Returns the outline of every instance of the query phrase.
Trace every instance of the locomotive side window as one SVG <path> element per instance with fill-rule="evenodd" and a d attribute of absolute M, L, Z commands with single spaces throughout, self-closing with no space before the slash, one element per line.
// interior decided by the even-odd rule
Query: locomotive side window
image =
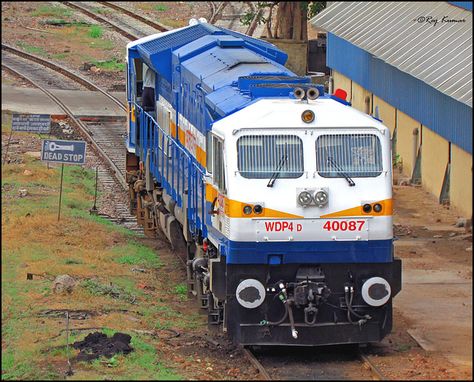
<path fill-rule="evenodd" d="M 275 173 L 279 173 L 279 178 L 299 178 L 303 173 L 303 145 L 301 139 L 294 135 L 254 135 L 240 137 L 237 142 L 238 160 L 238 169 L 241 175 L 246 178 L 260 179 L 271 178 Z"/>
<path fill-rule="evenodd" d="M 226 193 L 225 176 L 224 162 L 223 155 L 224 157 L 223 150 L 223 141 L 213 135 L 213 149 L 212 147 L 213 155 L 213 175 L 214 183 L 222 193 Z"/>
<path fill-rule="evenodd" d="M 381 174 L 382 170 L 382 156 L 381 145 L 378 137 L 372 134 L 335 134 L 333 135 L 321 135 L 316 141 L 316 162 L 318 174 L 324 177 L 330 178 L 349 177 L 375 177 Z"/>

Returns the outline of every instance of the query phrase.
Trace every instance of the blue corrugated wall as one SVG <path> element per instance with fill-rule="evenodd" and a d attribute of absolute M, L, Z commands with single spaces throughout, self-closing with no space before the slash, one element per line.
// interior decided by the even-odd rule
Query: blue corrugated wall
<path fill-rule="evenodd" d="M 472 108 L 442 93 L 420 80 L 395 68 L 345 40 L 328 32 L 327 53 L 327 66 L 341 73 L 403 112 L 407 114 L 444 138 L 472 154 Z"/>

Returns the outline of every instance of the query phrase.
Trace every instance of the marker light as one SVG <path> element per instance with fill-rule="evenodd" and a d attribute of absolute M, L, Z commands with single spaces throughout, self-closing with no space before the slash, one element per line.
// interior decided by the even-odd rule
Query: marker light
<path fill-rule="evenodd" d="M 306 206 L 310 204 L 312 200 L 312 198 L 311 194 L 307 191 L 303 191 L 299 194 L 298 199 L 299 203 L 304 206 Z"/>
<path fill-rule="evenodd" d="M 257 204 L 257 205 L 254 206 L 253 210 L 255 214 L 261 214 L 263 210 L 262 206 Z"/>
<path fill-rule="evenodd" d="M 246 215 L 248 215 L 252 213 L 252 207 L 248 205 L 246 205 L 243 209 L 243 213 Z"/>
<path fill-rule="evenodd" d="M 379 213 L 380 212 L 382 211 L 382 207 L 381 204 L 377 203 L 378 204 L 375 204 L 373 208 L 375 212 Z"/>
<path fill-rule="evenodd" d="M 305 110 L 302 114 L 301 119 L 302 117 L 303 122 L 308 123 L 310 123 L 314 121 L 315 116 L 313 111 L 309 110 Z"/>
<path fill-rule="evenodd" d="M 363 207 L 363 211 L 366 213 L 370 213 L 372 209 L 372 206 L 369 204 L 365 204 Z"/>

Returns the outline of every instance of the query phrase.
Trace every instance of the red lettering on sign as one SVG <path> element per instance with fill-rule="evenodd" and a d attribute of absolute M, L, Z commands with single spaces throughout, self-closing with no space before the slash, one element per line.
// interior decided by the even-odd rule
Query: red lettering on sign
<path fill-rule="evenodd" d="M 266 221 L 265 224 L 265 229 L 268 233 L 273 231 L 277 232 L 284 231 L 288 231 L 293 232 L 295 229 L 298 233 L 299 232 L 303 230 L 302 224 L 294 224 L 293 222 L 283 221 L 284 222 L 278 221 Z"/>

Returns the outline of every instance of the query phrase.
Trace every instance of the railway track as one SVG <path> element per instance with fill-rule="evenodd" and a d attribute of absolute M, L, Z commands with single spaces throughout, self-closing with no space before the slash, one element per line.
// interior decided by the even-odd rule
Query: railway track
<path fill-rule="evenodd" d="M 124 131 L 123 122 L 110 122 L 105 125 L 102 123 L 87 123 L 76 117 L 66 104 L 59 99 L 52 91 L 39 82 L 38 78 L 33 79 L 23 65 L 19 70 L 13 63 L 4 61 L 2 56 L 2 68 L 23 79 L 41 91 L 58 105 L 78 128 L 80 133 L 88 143 L 92 146 L 94 150 L 101 159 L 103 164 L 99 169 L 99 180 L 106 192 L 114 193 L 113 189 L 118 184 L 122 193 L 128 190 L 128 186 L 125 180 L 125 168 L 124 157 L 125 147 L 123 137 Z M 128 199 L 124 197 L 114 200 L 114 217 L 104 213 L 101 215 L 112 221 L 123 225 L 137 232 L 143 233 L 143 229 L 136 224 L 136 218 L 129 213 L 129 205 L 123 201 Z M 122 103 L 120 103 L 121 107 L 125 109 Z"/>
<path fill-rule="evenodd" d="M 257 369 L 264 380 L 382 380 L 387 380 L 367 355 L 362 353 L 360 349 L 356 349 L 352 346 L 335 346 L 331 347 L 305 348 L 294 348 L 282 347 L 278 348 L 248 347 L 243 349 L 244 354 L 251 364 Z"/>
<path fill-rule="evenodd" d="M 90 81 L 86 78 L 63 67 L 40 57 L 23 51 L 19 49 L 4 43 L 2 43 L 2 52 L 7 52 L 31 62 L 32 61 L 50 69 L 55 72 L 57 72 L 70 79 L 75 83 L 79 84 L 89 90 L 98 91 L 118 105 L 126 113 L 126 106 L 118 99 L 100 87 Z M 21 65 L 17 59 L 14 65 Z M 2 64 L 4 61 L 4 57 L 2 54 Z M 6 59 L 11 61 L 12 59 L 7 57 Z M 63 87 L 57 86 L 63 88 Z"/>
<path fill-rule="evenodd" d="M 144 17 L 111 2 L 97 2 L 92 5 L 85 2 L 62 2 L 62 4 L 79 11 L 91 18 L 99 22 L 112 28 L 112 29 L 128 39 L 132 41 L 159 32 L 170 31 L 172 28 Z M 98 3 L 102 6 L 104 10 L 111 9 L 117 11 L 105 17 L 104 15 L 97 15 L 96 10 Z"/>

